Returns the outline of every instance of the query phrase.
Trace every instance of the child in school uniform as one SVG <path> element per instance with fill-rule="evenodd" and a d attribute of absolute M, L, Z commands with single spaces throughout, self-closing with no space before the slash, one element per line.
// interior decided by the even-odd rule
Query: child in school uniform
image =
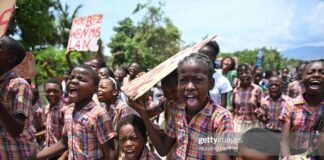
<path fill-rule="evenodd" d="M 45 82 L 44 86 L 44 90 L 45 96 L 48 102 L 48 103 L 45 108 L 45 130 L 41 131 L 36 134 L 35 133 L 36 137 L 45 137 L 45 147 L 49 147 L 60 141 L 60 140 L 62 136 L 62 132 L 64 125 L 64 115 L 69 106 L 64 105 L 64 101 L 63 103 L 62 98 L 63 93 L 62 84 L 60 80 L 56 78 L 50 78 Z M 59 156 L 55 157 L 50 159 L 57 159 Z"/>
<path fill-rule="evenodd" d="M 60 140 L 62 136 L 62 132 L 64 124 L 64 114 L 68 107 L 63 105 L 63 101 L 61 99 L 63 92 L 62 88 L 61 83 L 58 79 L 54 78 L 50 78 L 45 82 L 44 87 L 45 96 L 48 102 L 48 104 L 45 108 L 45 130 L 42 131 L 37 133 L 36 136 L 39 137 L 45 136 L 45 143 L 46 147 L 48 147 L 56 143 Z"/>
<path fill-rule="evenodd" d="M 296 79 L 288 84 L 287 91 L 287 95 L 292 98 L 296 98 L 299 95 L 304 93 L 305 91 L 305 89 L 302 82 L 301 83 L 302 75 L 303 71 L 305 70 L 305 66 L 306 66 L 308 62 L 306 61 L 302 62 L 300 62 L 297 67 L 296 70 Z"/>
<path fill-rule="evenodd" d="M 237 69 L 238 79 L 239 77 L 240 82 L 238 86 L 233 90 L 232 99 L 232 105 L 233 109 L 232 109 L 234 117 L 234 131 L 237 133 L 243 133 L 251 128 L 260 127 L 262 126 L 261 122 L 259 122 L 257 118 L 257 113 L 256 115 L 255 110 L 261 106 L 261 99 L 263 94 L 262 89 L 262 88 L 252 82 L 252 71 L 249 65 L 245 64 L 240 64 Z"/>
<path fill-rule="evenodd" d="M 305 92 L 288 102 L 286 107 L 284 108 L 279 120 L 283 120 L 282 136 L 283 134 L 282 145 L 282 151 L 284 158 L 288 159 L 290 155 L 294 155 L 301 154 L 305 153 L 308 149 L 309 145 L 309 134 L 313 125 L 320 114 L 324 112 L 324 60 L 317 60 L 305 65 L 305 69 L 302 73 L 302 83 L 305 88 Z"/>
<path fill-rule="evenodd" d="M 35 129 L 35 133 L 40 131 L 44 129 L 45 127 L 44 122 L 45 124 L 45 114 L 42 108 L 40 103 L 37 102 L 37 101 L 39 98 L 39 93 L 38 89 L 34 88 L 32 89 L 33 97 L 32 103 L 33 105 L 33 113 L 32 122 L 33 126 Z"/>
<path fill-rule="evenodd" d="M 229 146 L 209 143 L 202 143 L 202 141 L 209 137 L 214 138 L 229 137 L 233 131 L 233 127 L 231 115 L 229 111 L 222 107 L 213 103 L 208 95 L 209 91 L 213 88 L 214 81 L 212 76 L 214 72 L 213 64 L 205 54 L 193 53 L 179 62 L 177 72 L 178 70 L 178 86 L 177 91 L 179 95 L 179 99 L 176 103 L 174 109 L 171 114 L 166 131 L 166 133 L 162 133 L 155 129 L 153 125 L 150 121 L 146 112 L 144 102 L 140 99 L 135 101 L 131 100 L 130 106 L 135 108 L 140 113 L 145 125 L 148 130 L 148 134 L 154 146 L 160 155 L 163 156 L 167 155 L 174 144 L 175 144 L 175 153 L 171 159 L 229 159 L 230 157 L 226 154 L 220 152 L 229 149 Z"/>
<path fill-rule="evenodd" d="M 112 123 L 113 130 L 116 131 L 117 125 L 119 120 L 125 116 L 131 114 L 137 114 L 137 113 L 134 109 L 130 107 L 125 103 L 118 99 L 119 92 L 119 88 L 117 85 L 116 81 L 112 78 L 104 78 L 99 80 L 101 81 L 99 82 L 97 96 L 100 102 L 105 103 L 105 108 L 110 116 Z"/>
<path fill-rule="evenodd" d="M 69 100 L 73 103 L 71 108 L 66 111 L 64 119 L 64 126 L 61 140 L 50 147 L 45 149 L 37 154 L 37 159 L 46 159 L 57 155 L 68 149 L 68 159 L 115 159 L 114 143 L 111 136 L 110 137 L 112 130 L 110 117 L 105 109 L 95 104 L 92 99 L 93 94 L 97 92 L 97 86 L 99 82 L 99 78 L 97 74 L 93 69 L 86 65 L 80 65 L 72 70 L 68 83 L 69 92 L 68 94 Z"/>
<path fill-rule="evenodd" d="M 0 37 L 0 109 L 0 159 L 8 160 L 17 159 L 28 159 L 34 156 L 36 149 L 36 140 L 33 132 L 34 130 L 32 126 L 31 117 L 33 113 L 32 110 L 32 100 L 33 96 L 32 93 L 31 88 L 27 81 L 17 76 L 12 70 L 15 66 L 19 64 L 24 59 L 25 55 L 25 51 L 22 45 L 18 41 L 6 36 Z"/>
<path fill-rule="evenodd" d="M 118 141 L 123 157 L 120 159 L 125 160 L 160 160 L 160 159 L 154 152 L 150 151 L 146 145 L 145 145 L 147 141 L 146 128 L 142 119 L 136 115 L 127 115 L 120 120 L 117 127 Z"/>
<path fill-rule="evenodd" d="M 269 95 L 267 96 L 262 98 L 261 103 L 261 108 L 257 108 L 257 115 L 260 121 L 264 122 L 265 126 L 266 129 L 273 132 L 278 133 L 282 132 L 281 131 L 282 125 L 282 121 L 279 120 L 279 117 L 288 100 L 289 100 L 289 97 L 283 94 L 282 91 L 283 87 L 283 83 L 281 78 L 277 76 L 269 77 L 268 90 Z"/>

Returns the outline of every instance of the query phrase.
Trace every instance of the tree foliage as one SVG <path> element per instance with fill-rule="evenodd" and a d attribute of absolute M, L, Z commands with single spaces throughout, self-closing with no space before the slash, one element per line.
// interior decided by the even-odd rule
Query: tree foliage
<path fill-rule="evenodd" d="M 138 4 L 134 10 L 133 14 L 138 14 L 141 12 L 145 12 L 143 17 L 136 26 L 132 19 L 128 17 L 120 21 L 117 26 L 113 28 L 116 33 L 112 38 L 110 43 L 108 45 L 111 49 L 112 53 L 117 52 L 122 52 L 122 55 L 116 57 L 116 64 L 120 64 L 124 62 L 130 63 L 134 62 L 138 62 L 140 66 L 149 68 L 157 65 L 175 53 L 179 51 L 180 47 L 180 40 L 181 36 L 180 32 L 177 28 L 168 17 L 165 17 L 162 8 L 163 4 L 159 3 L 158 6 L 154 6 L 149 3 L 144 4 Z"/>
<path fill-rule="evenodd" d="M 73 20 L 77 15 L 79 11 L 82 7 L 82 5 L 78 5 L 72 12 L 69 11 L 70 7 L 66 4 L 64 5 L 59 1 L 61 0 L 56 0 L 55 5 L 55 7 L 59 15 L 57 19 L 58 20 L 58 24 L 57 27 L 59 36 L 58 41 L 57 43 L 61 45 L 65 48 L 67 47 L 70 30 Z"/>
<path fill-rule="evenodd" d="M 37 50 L 32 53 L 37 56 L 35 56 L 35 57 L 37 73 L 38 73 L 38 77 L 41 83 L 42 82 L 49 78 L 44 69 L 43 64 L 45 60 L 48 61 L 50 71 L 58 78 L 62 78 L 64 71 L 68 69 L 68 68 L 65 57 L 65 50 L 61 50 L 56 48 L 57 47 L 51 47 L 41 50 Z M 71 54 L 71 58 L 73 62 L 77 64 L 77 57 L 78 57 L 82 56 L 81 53 L 76 52 Z"/>
<path fill-rule="evenodd" d="M 275 49 L 269 49 L 264 47 L 260 49 L 263 51 L 263 55 L 262 70 L 280 70 L 284 68 L 294 68 L 301 61 L 293 59 L 288 59 L 284 57 L 280 54 L 280 52 Z M 249 50 L 246 49 L 241 51 L 237 51 L 233 53 L 221 53 L 220 55 L 221 57 L 228 56 L 232 56 L 237 57 L 238 61 L 238 64 L 245 63 L 252 64 L 250 65 L 255 65 L 256 59 L 257 54 L 259 49 Z"/>
<path fill-rule="evenodd" d="M 68 5 L 63 5 L 60 0 L 16 0 L 16 9 L 7 31 L 7 35 L 18 37 L 25 48 L 33 53 L 37 64 L 37 72 L 40 81 L 43 81 L 49 77 L 44 70 L 43 65 L 44 61 L 49 61 L 50 63 L 49 67 L 54 75 L 61 76 L 63 75 L 64 70 L 68 69 L 65 58 L 65 49 L 68 41 L 70 29 L 72 23 L 72 19 L 77 16 L 78 12 L 82 5 L 78 5 L 74 10 L 70 10 Z M 84 54 L 77 53 L 73 53 L 71 58 L 73 62 L 77 62 L 77 57 L 81 57 L 79 59 L 87 60 L 88 56 Z"/>
<path fill-rule="evenodd" d="M 27 50 L 33 50 L 38 47 L 43 47 L 49 45 L 54 45 L 59 37 L 56 31 L 56 26 L 54 12 L 54 2 L 51 0 L 16 0 L 16 5 L 17 7 L 14 14 L 11 22 L 8 28 L 7 34 L 19 36 L 23 45 L 24 45 Z"/>

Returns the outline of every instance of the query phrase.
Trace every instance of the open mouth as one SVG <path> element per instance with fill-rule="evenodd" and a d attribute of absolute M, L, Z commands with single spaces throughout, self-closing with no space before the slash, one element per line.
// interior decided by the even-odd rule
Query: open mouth
<path fill-rule="evenodd" d="M 97 92 L 97 97 L 99 100 L 103 99 L 103 94 L 101 92 Z"/>
<path fill-rule="evenodd" d="M 124 152 L 127 154 L 133 154 L 135 150 L 131 149 L 127 150 Z"/>
<path fill-rule="evenodd" d="M 57 98 L 55 97 L 50 97 L 47 99 L 51 102 L 56 102 L 57 100 Z"/>
<path fill-rule="evenodd" d="M 76 87 L 70 85 L 69 88 L 68 96 L 71 98 L 76 98 L 78 95 L 78 91 Z"/>
<path fill-rule="evenodd" d="M 185 99 L 187 104 L 190 106 L 193 106 L 197 104 L 198 102 L 198 98 L 194 95 L 186 95 Z"/>
<path fill-rule="evenodd" d="M 315 88 L 313 89 L 317 88 L 316 89 L 321 87 L 321 84 L 322 82 L 318 80 L 311 80 L 309 84 L 311 88 Z"/>

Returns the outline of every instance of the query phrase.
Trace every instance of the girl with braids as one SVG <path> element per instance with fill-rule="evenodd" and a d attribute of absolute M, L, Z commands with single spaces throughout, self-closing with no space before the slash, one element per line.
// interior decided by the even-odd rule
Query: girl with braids
<path fill-rule="evenodd" d="M 224 144 L 220 143 L 214 144 L 201 143 L 200 139 L 211 137 L 216 137 L 231 138 L 233 131 L 232 117 L 229 111 L 222 107 L 212 102 L 208 92 L 214 87 L 214 81 L 213 77 L 214 69 L 213 64 L 209 58 L 206 55 L 198 53 L 192 53 L 179 62 L 177 70 L 178 76 L 177 92 L 178 97 L 168 121 L 167 129 L 165 134 L 154 128 L 154 127 L 148 116 L 144 102 L 142 97 L 135 101 L 131 96 L 130 101 L 130 106 L 137 110 L 141 116 L 147 129 L 149 137 L 157 151 L 162 156 L 167 155 L 174 144 L 175 146 L 175 154 L 172 154 L 171 159 L 217 159 L 226 160 L 231 158 L 226 154 L 226 150 L 234 148 L 229 144 Z"/>

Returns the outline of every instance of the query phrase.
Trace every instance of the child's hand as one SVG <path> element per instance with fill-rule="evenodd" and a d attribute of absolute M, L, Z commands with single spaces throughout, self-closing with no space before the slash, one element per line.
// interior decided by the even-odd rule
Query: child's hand
<path fill-rule="evenodd" d="M 45 60 L 43 64 L 44 67 L 47 67 L 49 65 L 49 61 L 47 60 Z"/>
<path fill-rule="evenodd" d="M 136 97 L 134 96 L 129 97 L 129 106 L 133 108 L 141 115 L 146 115 L 145 100 L 146 96 L 145 94 L 143 95 L 137 99 L 135 100 L 134 98 Z"/>
<path fill-rule="evenodd" d="M 260 108 L 258 108 L 254 110 L 255 114 L 260 115 L 264 114 L 263 113 L 263 110 Z"/>
<path fill-rule="evenodd" d="M 263 121 L 266 121 L 265 112 L 262 108 L 256 108 L 258 109 L 254 109 L 256 110 L 254 111 L 257 116 L 257 118 Z"/>
<path fill-rule="evenodd" d="M 66 55 L 70 55 L 71 53 L 72 51 L 73 53 L 74 49 L 68 49 L 65 53 Z"/>

